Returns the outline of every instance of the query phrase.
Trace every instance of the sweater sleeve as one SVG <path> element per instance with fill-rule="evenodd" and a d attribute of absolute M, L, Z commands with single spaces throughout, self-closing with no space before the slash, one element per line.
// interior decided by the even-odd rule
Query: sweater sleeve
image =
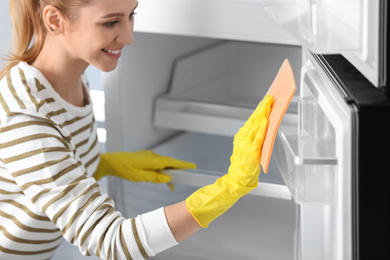
<path fill-rule="evenodd" d="M 77 158 L 75 149 L 67 142 L 67 138 L 60 133 L 58 129 L 43 120 L 25 115 L 13 116 L 0 130 L 0 159 L 24 195 L 44 214 L 49 217 L 51 221 L 61 232 L 64 238 L 69 242 L 79 247 L 80 251 L 85 255 L 95 254 L 103 259 L 144 259 L 177 244 L 167 224 L 163 209 L 144 214 L 132 219 L 125 219 L 119 212 L 115 211 L 113 201 L 106 195 L 101 193 L 99 185 L 94 178 L 87 178 L 82 164 Z"/>

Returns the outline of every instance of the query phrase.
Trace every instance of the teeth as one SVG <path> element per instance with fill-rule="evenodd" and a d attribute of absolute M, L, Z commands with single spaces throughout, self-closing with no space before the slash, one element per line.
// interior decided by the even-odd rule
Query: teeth
<path fill-rule="evenodd" d="M 120 50 L 115 50 L 117 51 L 104 49 L 104 51 L 110 54 L 118 54 L 122 51 Z"/>

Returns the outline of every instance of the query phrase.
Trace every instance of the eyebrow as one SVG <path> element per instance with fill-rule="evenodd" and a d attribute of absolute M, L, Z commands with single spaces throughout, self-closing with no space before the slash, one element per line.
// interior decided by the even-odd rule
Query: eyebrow
<path fill-rule="evenodd" d="M 124 13 L 118 12 L 114 12 L 116 13 L 112 13 L 102 16 L 101 18 L 103 19 L 115 17 L 121 17 L 125 16 Z"/>
<path fill-rule="evenodd" d="M 105 19 L 115 17 L 123 17 L 126 15 L 122 12 L 113 12 L 115 13 L 110 13 L 101 17 L 103 19 Z M 133 12 L 138 6 L 138 0 L 136 5 L 133 9 Z"/>

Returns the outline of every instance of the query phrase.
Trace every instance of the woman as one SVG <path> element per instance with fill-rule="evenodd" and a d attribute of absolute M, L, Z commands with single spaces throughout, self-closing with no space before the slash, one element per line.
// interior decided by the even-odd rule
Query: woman
<path fill-rule="evenodd" d="M 96 134 L 96 129 L 87 88 L 88 84 L 83 77 L 84 70 L 91 64 L 103 71 L 110 71 L 116 68 L 123 47 L 133 42 L 134 11 L 138 4 L 136 0 L 10 0 L 10 11 L 14 27 L 14 49 L 6 66 L 0 73 L 0 259 L 49 259 L 64 238 L 78 247 L 85 256 L 93 254 L 105 259 L 142 259 L 152 256 L 177 244 L 211 222 L 226 211 L 241 197 L 257 186 L 260 169 L 260 156 L 272 100 L 270 96 L 266 97 L 234 138 L 234 148 L 228 173 L 213 184 L 200 189 L 182 202 L 126 220 L 114 208 L 114 204 L 107 196 L 100 193 L 100 188 L 96 180 L 109 174 L 133 181 L 169 182 L 170 177 L 158 172 L 165 168 L 194 168 L 193 164 L 157 155 L 150 151 L 127 153 L 100 154 Z"/>

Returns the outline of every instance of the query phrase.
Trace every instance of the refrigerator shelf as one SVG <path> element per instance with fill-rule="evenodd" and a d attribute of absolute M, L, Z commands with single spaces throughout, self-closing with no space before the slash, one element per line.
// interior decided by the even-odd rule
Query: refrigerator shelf
<path fill-rule="evenodd" d="M 210 100 L 207 102 L 201 99 L 197 100 L 195 98 L 187 97 L 175 99 L 168 95 L 157 99 L 154 123 L 156 126 L 164 128 L 182 130 L 201 133 L 216 134 L 227 136 L 233 136 L 245 122 L 254 110 L 255 107 L 246 107 L 227 105 Z M 220 91 L 225 94 L 223 102 L 230 100 L 236 100 L 239 98 L 242 100 L 247 100 L 246 104 L 256 104 L 254 100 L 250 98 L 234 96 L 234 93 L 228 93 L 222 90 Z M 198 94 L 205 96 L 216 96 L 209 93 L 214 91 L 209 88 L 198 88 Z"/>
<path fill-rule="evenodd" d="M 171 170 L 166 172 L 172 176 L 172 183 L 177 184 L 189 185 L 200 188 L 213 183 L 220 177 L 218 176 L 201 173 L 202 171 L 196 172 L 198 171 L 177 171 Z M 277 184 L 264 182 L 260 181 L 255 189 L 250 192 L 251 195 L 254 195 L 267 197 L 280 199 L 291 200 L 292 198 L 290 192 L 286 186 L 281 184 Z"/>
<path fill-rule="evenodd" d="M 293 56 L 286 49 L 298 47 L 282 46 L 241 42 L 222 42 L 176 60 L 173 70 L 169 92 L 157 98 L 155 102 L 153 122 L 155 126 L 162 128 L 228 136 L 234 136 L 249 117 L 266 93 L 283 61 L 287 58 L 292 61 L 294 67 L 299 68 L 300 64 L 294 63 L 300 59 Z M 272 59 L 267 59 L 268 53 L 273 53 Z"/>
<path fill-rule="evenodd" d="M 217 136 L 196 133 L 183 133 L 152 149 L 157 153 L 179 159 L 193 162 L 197 164 L 197 169 L 193 170 L 171 170 L 167 171 L 172 177 L 173 184 L 181 184 L 196 187 L 202 187 L 206 185 L 214 183 L 217 179 L 227 173 L 228 168 L 230 164 L 230 158 L 233 146 L 231 137 Z M 249 194 L 280 199 L 291 200 L 291 196 L 290 192 L 284 183 L 282 178 L 276 168 L 276 165 L 271 161 L 268 174 L 261 172 L 258 186 Z"/>

